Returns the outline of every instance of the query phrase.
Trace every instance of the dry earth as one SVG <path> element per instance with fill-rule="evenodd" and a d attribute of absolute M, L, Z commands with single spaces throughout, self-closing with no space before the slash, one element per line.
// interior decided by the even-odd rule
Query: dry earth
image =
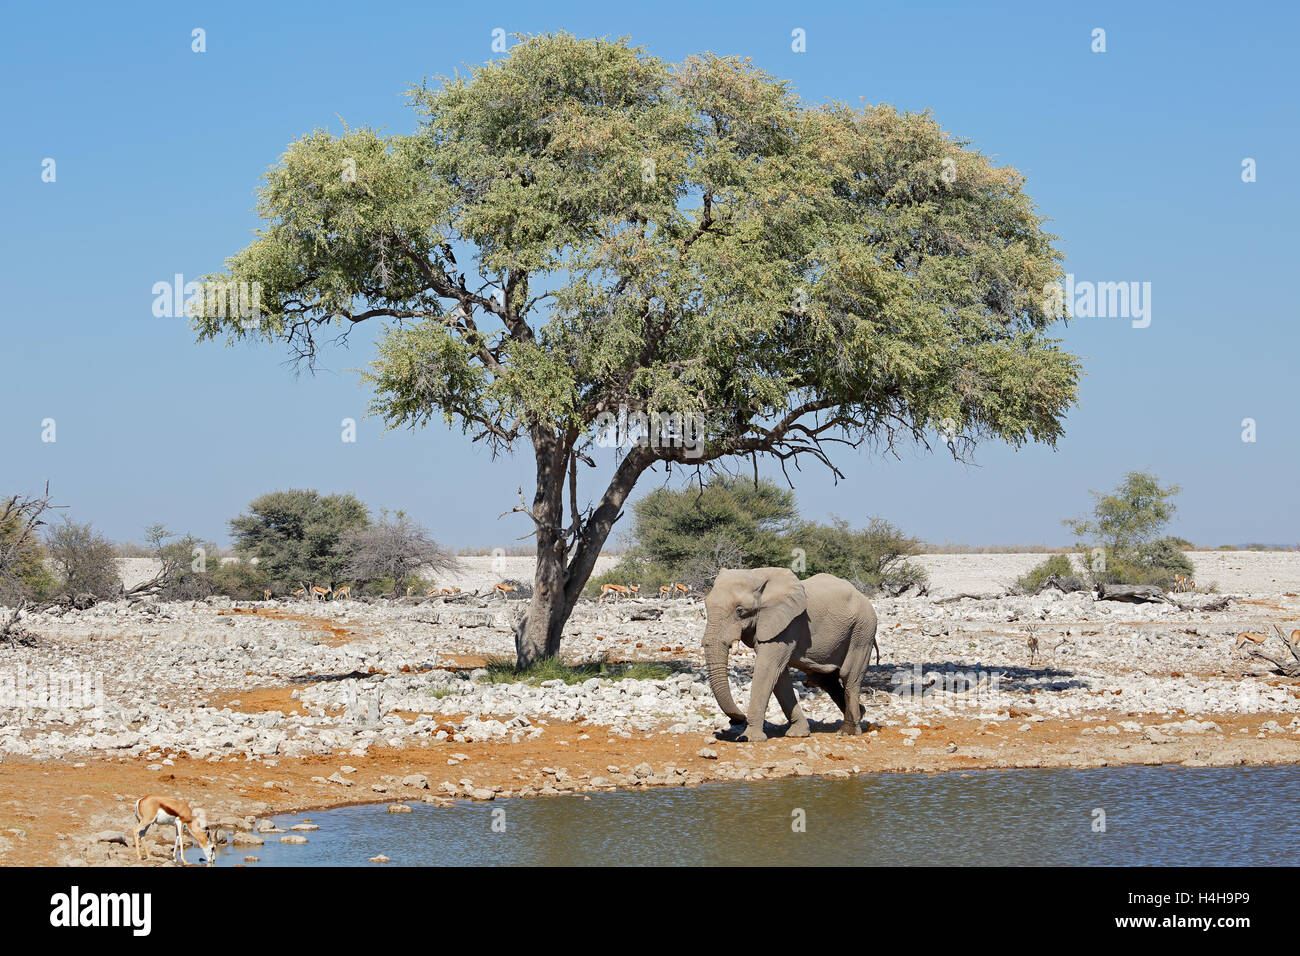
<path fill-rule="evenodd" d="M 699 645 L 704 615 L 698 602 L 647 600 L 581 605 L 570 626 L 564 651 L 572 660 L 661 661 L 671 667 L 649 678 L 534 687 L 487 682 L 481 664 L 513 650 L 509 626 L 521 605 L 492 598 L 313 605 L 304 602 L 120 604 L 30 618 L 36 646 L 0 648 L 0 861 L 11 864 L 129 863 L 135 855 L 116 840 L 131 828 L 133 800 L 145 792 L 174 793 L 208 809 L 240 847 L 278 837 L 254 829 L 265 814 L 370 801 L 528 798 L 616 787 L 692 786 L 707 780 L 1024 766 L 1094 766 L 1129 763 L 1203 765 L 1290 763 L 1300 759 L 1300 684 L 1232 656 L 1234 634 L 1276 623 L 1300 627 L 1300 552 L 1193 553 L 1199 582 L 1235 599 L 1222 611 L 1197 611 L 1213 594 L 1178 595 L 1182 607 L 1093 601 L 1089 595 L 1007 596 L 1004 586 L 1043 557 L 1024 554 L 928 555 L 921 559 L 933 579 L 930 595 L 878 600 L 882 657 L 866 679 L 866 734 L 835 736 L 837 711 L 821 692 L 803 691 L 813 737 L 743 745 L 714 738 L 726 725 L 704 683 Z M 530 578 L 529 559 L 470 558 L 447 586 L 484 590 L 501 577 Z M 753 658 L 734 654 L 731 678 L 743 707 Z M 769 732 L 780 733 L 781 714 L 772 706 Z M 1032 662 L 1026 640 L 1032 632 L 1040 646 Z M 153 843 L 153 862 L 164 861 L 163 844 Z"/>

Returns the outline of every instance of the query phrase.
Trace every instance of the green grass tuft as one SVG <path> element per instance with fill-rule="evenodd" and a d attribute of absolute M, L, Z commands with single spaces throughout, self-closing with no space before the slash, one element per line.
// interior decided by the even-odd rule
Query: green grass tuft
<path fill-rule="evenodd" d="M 628 679 L 645 680 L 661 680 L 671 676 L 680 669 L 669 663 L 653 661 L 615 662 L 600 660 L 569 664 L 558 658 L 544 658 L 525 668 L 519 668 L 511 657 L 490 658 L 485 665 L 488 675 L 486 679 L 492 683 L 525 683 L 535 687 L 546 681 L 558 679 L 568 684 L 578 684 L 594 677 L 615 681 Z"/>

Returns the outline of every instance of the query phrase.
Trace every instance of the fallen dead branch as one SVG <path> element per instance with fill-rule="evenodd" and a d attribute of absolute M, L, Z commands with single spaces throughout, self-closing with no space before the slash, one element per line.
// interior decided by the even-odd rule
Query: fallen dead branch
<path fill-rule="evenodd" d="M 1234 650 L 1240 656 L 1247 660 L 1262 660 L 1272 665 L 1276 672 L 1289 677 L 1300 677 L 1300 629 L 1291 630 L 1289 638 L 1283 627 L 1274 624 L 1269 626 L 1291 655 L 1292 660 L 1288 661 L 1263 650 L 1262 646 L 1266 640 L 1264 636 L 1252 633 L 1239 634 Z"/>

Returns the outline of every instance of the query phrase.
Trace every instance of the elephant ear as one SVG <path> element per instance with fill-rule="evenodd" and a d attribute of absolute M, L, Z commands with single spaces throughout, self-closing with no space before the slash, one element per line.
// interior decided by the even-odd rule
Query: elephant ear
<path fill-rule="evenodd" d="M 775 638 L 800 614 L 806 611 L 807 605 L 804 587 L 795 574 L 787 568 L 764 569 L 766 573 L 757 591 L 759 602 L 756 618 L 755 643 L 761 643 Z"/>

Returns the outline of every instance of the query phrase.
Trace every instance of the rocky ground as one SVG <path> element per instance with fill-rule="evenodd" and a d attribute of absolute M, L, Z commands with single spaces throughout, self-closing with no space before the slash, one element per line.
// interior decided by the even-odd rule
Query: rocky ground
<path fill-rule="evenodd" d="M 1043 556 L 1018 554 L 925 555 L 932 580 L 930 594 L 879 600 L 881 659 L 868 674 L 863 736 L 834 737 L 839 712 L 821 692 L 802 690 L 813 737 L 742 745 L 714 737 L 727 726 L 704 682 L 699 646 L 704 609 L 696 599 L 583 602 L 570 624 L 563 651 L 570 660 L 662 661 L 650 680 L 594 678 L 579 684 L 494 684 L 482 665 L 514 653 L 510 626 L 523 603 L 468 594 L 503 577 L 529 578 L 528 559 L 505 571 L 490 558 L 464 559 L 455 600 L 305 602 L 105 604 L 83 611 L 34 615 L 25 623 L 40 639 L 31 647 L 0 648 L 0 859 L 14 863 L 128 862 L 135 858 L 117 839 L 131 827 L 133 799 L 146 792 L 175 793 L 209 810 L 241 846 L 257 845 L 256 821 L 267 813 L 377 800 L 527 797 L 614 787 L 694 785 L 707 780 L 858 772 L 1145 763 L 1221 764 L 1294 762 L 1300 755 L 1300 683 L 1233 657 L 1234 635 L 1277 623 L 1300 627 L 1300 552 L 1194 553 L 1198 582 L 1217 591 L 1176 596 L 1183 605 L 1097 602 L 1088 594 L 1011 597 L 1005 587 Z M 730 677 L 743 707 L 753 658 L 736 652 Z M 1199 609 L 1224 594 L 1234 598 L 1223 611 Z M 778 734 L 782 718 L 774 702 L 768 716 Z"/>

